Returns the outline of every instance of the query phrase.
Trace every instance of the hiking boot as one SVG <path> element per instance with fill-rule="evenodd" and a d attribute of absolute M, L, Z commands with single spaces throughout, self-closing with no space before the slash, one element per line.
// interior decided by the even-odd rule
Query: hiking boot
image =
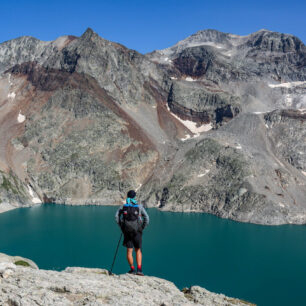
<path fill-rule="evenodd" d="M 135 269 L 131 269 L 127 272 L 130 274 L 136 274 L 136 273 Z"/>
<path fill-rule="evenodd" d="M 137 272 L 136 274 L 140 276 L 144 276 L 143 271 L 142 273 L 142 269 L 139 269 L 138 267 Z"/>

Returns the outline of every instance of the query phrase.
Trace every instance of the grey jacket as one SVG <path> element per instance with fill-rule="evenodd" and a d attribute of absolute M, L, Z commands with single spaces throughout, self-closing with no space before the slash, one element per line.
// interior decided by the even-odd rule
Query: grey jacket
<path fill-rule="evenodd" d="M 141 204 L 138 204 L 139 208 L 139 213 L 140 211 L 139 217 L 143 223 L 143 230 L 147 225 L 148 227 L 149 221 L 149 216 L 144 208 Z M 120 226 L 120 221 L 121 212 L 123 208 L 124 205 L 121 205 L 118 209 L 115 215 L 115 219 L 117 224 Z"/>

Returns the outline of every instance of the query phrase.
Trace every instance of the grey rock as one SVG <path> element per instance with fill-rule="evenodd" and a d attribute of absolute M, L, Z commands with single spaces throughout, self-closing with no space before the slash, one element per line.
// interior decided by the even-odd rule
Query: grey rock
<path fill-rule="evenodd" d="M 38 267 L 35 262 L 34 262 L 31 260 L 23 257 L 17 256 L 10 256 L 6 254 L 2 253 L 0 253 L 0 265 L 1 263 L 4 268 L 0 271 L 4 271 L 7 269 L 15 270 L 17 266 L 25 266 L 29 267 L 33 269 L 38 269 Z"/>
<path fill-rule="evenodd" d="M 15 207 L 19 207 L 24 203 L 30 204 L 30 198 L 23 182 L 13 173 L 12 172 L 8 174 L 0 170 L 0 208 L 8 203 L 12 206 Z"/>
<path fill-rule="evenodd" d="M 181 118 L 186 120 L 190 120 L 201 123 L 207 123 L 212 122 L 215 124 L 219 124 L 227 120 L 227 121 L 231 119 L 239 113 L 241 109 L 239 101 L 239 98 L 232 95 L 217 88 L 211 87 L 204 87 L 199 84 L 194 84 L 191 82 L 174 81 L 170 89 L 168 99 L 168 103 L 170 110 Z"/>
<path fill-rule="evenodd" d="M 268 127 L 268 136 L 273 140 L 273 146 L 275 150 L 275 154 L 281 159 L 285 160 L 296 168 L 302 171 L 306 172 L 306 158 L 305 154 L 306 150 L 306 131 L 305 127 L 306 113 L 300 111 L 290 110 L 278 110 L 273 112 L 269 113 L 264 116 L 265 121 Z"/>
<path fill-rule="evenodd" d="M 139 189 L 140 200 L 146 205 L 168 210 L 206 212 L 240 221 L 264 224 L 306 223 L 305 140 L 306 77 L 305 62 L 305 45 L 292 35 L 262 30 L 244 37 L 212 30 L 200 31 L 171 47 L 144 55 L 98 36 L 93 30 L 88 29 L 81 37 L 63 36 L 52 42 L 43 42 L 31 37 L 24 37 L 0 44 L 0 139 L 3 144 L 0 148 L 0 211 L 21 206 L 33 205 L 39 201 L 67 204 L 120 204 L 129 188 Z"/>
<path fill-rule="evenodd" d="M 24 268 L 5 262 L 0 262 L 0 280 L 1 288 L 0 301 L 1 305 L 31 305 L 35 304 L 42 305 L 153 305 L 251 305 L 241 300 L 227 297 L 221 294 L 212 293 L 200 287 L 191 287 L 189 291 L 182 292 L 171 282 L 154 277 L 148 276 L 140 277 L 127 274 L 110 276 L 107 270 L 101 269 L 94 269 L 74 267 L 70 267 L 61 272 Z"/>

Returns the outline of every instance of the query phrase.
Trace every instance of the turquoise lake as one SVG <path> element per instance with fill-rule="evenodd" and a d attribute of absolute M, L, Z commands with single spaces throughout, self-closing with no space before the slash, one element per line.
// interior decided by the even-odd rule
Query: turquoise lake
<path fill-rule="evenodd" d="M 262 305 L 306 305 L 306 226 L 289 225 L 279 226 L 264 226 L 240 223 L 205 214 L 161 212 L 155 209 L 147 209 L 151 221 L 143 236 L 143 269 L 145 274 L 160 277 L 172 281 L 180 288 L 195 285 L 199 285 L 211 291 L 247 300 Z M 63 270 L 68 266 L 76 266 L 110 268 L 120 234 L 119 228 L 113 218 L 118 207 L 80 206 L 65 206 L 48 204 L 36 207 L 15 209 L 0 215 L 0 252 L 27 257 L 36 262 L 41 269 Z M 121 245 L 114 268 L 116 274 L 124 273 L 129 269 L 125 257 L 125 249 Z"/>

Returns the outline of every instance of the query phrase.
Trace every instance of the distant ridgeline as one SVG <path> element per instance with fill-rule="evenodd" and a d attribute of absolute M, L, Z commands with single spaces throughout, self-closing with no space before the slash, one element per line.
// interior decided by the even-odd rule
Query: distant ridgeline
<path fill-rule="evenodd" d="M 63 36 L 54 41 L 46 42 L 27 36 L 0 43 L 0 140 L 0 211 L 22 206 L 48 202 L 70 204 L 120 205 L 128 189 L 138 189 L 140 202 L 149 207 L 159 207 L 164 210 L 191 212 L 206 212 L 239 221 L 263 224 L 306 223 L 306 64 L 306 48 L 302 41 L 292 35 L 261 30 L 245 37 L 211 30 L 200 31 L 171 47 L 144 55 L 98 36 L 93 30 L 88 29 L 81 37 Z"/>

